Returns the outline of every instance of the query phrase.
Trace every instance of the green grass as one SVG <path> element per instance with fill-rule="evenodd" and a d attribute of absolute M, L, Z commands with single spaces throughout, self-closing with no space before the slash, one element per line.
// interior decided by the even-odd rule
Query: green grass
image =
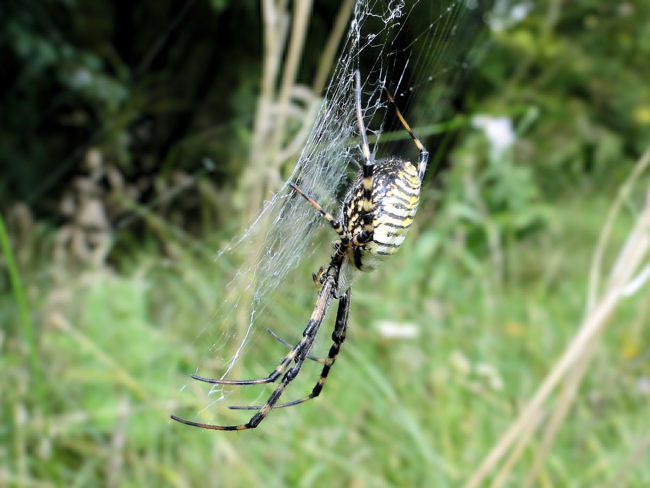
<path fill-rule="evenodd" d="M 161 258 L 150 248 L 137 253 L 116 272 L 103 268 L 67 275 L 64 282 L 42 279 L 43 261 L 21 272 L 27 290 L 39 283 L 40 291 L 26 294 L 35 327 L 36 351 L 47 400 L 45 411 L 28 361 L 29 351 L 13 322 L 24 323 L 23 313 L 7 321 L 2 338 L 2 429 L 0 433 L 0 479 L 5 486 L 458 486 L 465 481 L 535 389 L 572 336 L 582 316 L 589 259 L 611 195 L 582 195 L 564 200 L 549 229 L 531 234 L 507 246 L 505 279 L 499 283 L 489 257 L 473 254 L 445 233 L 444 214 L 439 226 L 416 228 L 402 251 L 381 270 L 355 284 L 348 339 L 320 399 L 299 407 L 273 412 L 258 430 L 241 433 L 217 433 L 189 428 L 168 420 L 173 411 L 206 421 L 237 422 L 247 419 L 246 412 L 230 412 L 225 405 L 264 399 L 268 387 L 227 390 L 227 398 L 204 410 L 206 386 L 188 381 L 187 375 L 199 367 L 204 374 L 223 367 L 236 340 L 221 332 L 226 325 L 210 314 L 224 292 L 225 278 L 231 271 L 188 250 L 173 260 Z M 544 466 L 539 486 L 594 486 L 604 484 L 620 468 L 650 424 L 647 408 L 648 394 L 637 383 L 650 377 L 647 319 L 637 314 L 648 293 L 646 289 L 621 308 L 598 350 L 589 374 Z M 309 274 L 318 263 L 306 263 L 291 280 L 292 290 L 281 290 L 268 307 L 268 322 L 290 341 L 298 335 L 310 311 L 314 293 Z M 271 369 L 283 351 L 283 346 L 258 330 L 239 361 L 237 375 L 259 375 Z M 377 326 L 383 320 L 416 324 L 419 336 L 410 340 L 381 337 Z M 646 486 L 650 481 L 650 463 L 641 460 L 625 473 L 623 486 Z M 308 364 L 286 397 L 301 395 L 318 376 L 319 364 Z M 512 487 L 523 477 L 539 442 L 535 438 L 511 477 Z M 22 302 L 10 297 L 1 301 L 5 318 Z M 320 348 L 327 348 L 331 316 L 322 335 Z M 616 229 L 618 236 L 624 236 L 626 219 Z M 635 320 L 642 320 L 645 328 L 632 329 Z"/>
<path fill-rule="evenodd" d="M 0 249 L 5 261 L 9 279 L 13 298 L 17 311 L 18 317 L 17 324 L 21 330 L 23 335 L 23 344 L 28 358 L 31 375 L 34 380 L 35 395 L 41 410 L 45 410 L 45 397 L 41 380 L 42 374 L 39 365 L 34 334 L 34 329 L 26 301 L 22 282 L 18 268 L 17 268 L 14 255 L 2 215 L 0 215 Z"/>

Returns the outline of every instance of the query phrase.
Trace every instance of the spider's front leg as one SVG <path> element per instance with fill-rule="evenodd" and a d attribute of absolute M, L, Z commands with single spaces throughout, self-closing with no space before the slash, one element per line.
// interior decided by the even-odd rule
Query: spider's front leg
<path fill-rule="evenodd" d="M 336 219 L 328 212 L 324 210 L 320 204 L 308 196 L 297 186 L 294 183 L 290 182 L 289 185 L 294 191 L 300 195 L 322 215 L 325 219 L 332 227 L 342 240 L 345 238 L 345 235 L 340 221 Z"/>
<path fill-rule="evenodd" d="M 420 182 L 422 182 L 428 165 L 429 153 L 420 140 L 414 133 L 402 114 L 389 91 L 384 87 L 387 97 L 394 108 L 396 115 L 416 146 L 419 152 L 418 175 Z"/>
<path fill-rule="evenodd" d="M 360 146 L 363 157 L 362 172 L 363 177 L 361 185 L 362 193 L 360 203 L 361 207 L 359 211 L 363 225 L 362 229 L 353 235 L 351 243 L 355 246 L 360 246 L 372 240 L 373 236 L 373 217 L 372 194 L 374 170 L 375 165 L 370 153 L 363 117 L 361 103 L 361 92 L 360 73 L 357 69 L 355 73 L 355 106 L 357 121 L 359 127 L 361 142 Z"/>

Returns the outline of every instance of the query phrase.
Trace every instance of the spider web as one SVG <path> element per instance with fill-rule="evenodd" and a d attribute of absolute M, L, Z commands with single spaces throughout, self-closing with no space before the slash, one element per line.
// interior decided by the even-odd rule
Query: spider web
<path fill-rule="evenodd" d="M 359 137 L 354 108 L 354 73 L 358 68 L 361 74 L 363 116 L 374 157 L 396 153 L 417 161 L 417 150 L 394 118 L 383 91 L 384 86 L 393 94 L 398 105 L 420 137 L 418 122 L 428 126 L 444 119 L 459 82 L 480 53 L 478 42 L 484 12 L 473 0 L 413 1 L 357 0 L 343 45 L 314 123 L 301 153 L 290 176 L 239 239 L 218 254 L 217 260 L 236 255 L 243 261 L 221 297 L 213 321 L 204 328 L 196 339 L 196 344 L 209 344 L 209 361 L 196 370 L 197 374 L 219 378 L 239 376 L 235 370 L 243 351 L 269 351 L 267 370 L 259 372 L 261 377 L 267 375 L 286 351 L 263 331 L 268 326 L 290 342 L 298 340 L 314 305 L 305 305 L 304 320 L 299 323 L 285 323 L 277 313 L 277 300 L 290 300 L 292 288 L 316 290 L 308 275 L 292 273 L 303 260 L 313 261 L 313 271 L 329 263 L 330 245 L 336 236 L 321 216 L 287 185 L 293 182 L 336 217 L 344 194 L 358 168 L 361 155 L 358 144 Z M 199 384 L 206 397 L 205 410 L 234 389 L 228 386 Z M 384 144 L 380 138 L 387 128 L 405 136 L 400 141 Z M 259 387 L 257 403 L 266 399 L 271 389 Z M 320 336 L 329 337 L 331 328 L 327 318 Z M 427 93 L 427 100 L 416 99 L 419 92 Z M 220 409 L 213 409 L 218 424 Z M 246 413 L 241 413 L 243 423 L 247 420 Z"/>

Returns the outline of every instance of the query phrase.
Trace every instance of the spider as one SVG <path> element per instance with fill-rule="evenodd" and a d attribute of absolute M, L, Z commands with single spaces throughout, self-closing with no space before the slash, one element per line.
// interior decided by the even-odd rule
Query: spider
<path fill-rule="evenodd" d="M 258 410 L 247 423 L 236 425 L 213 425 L 184 420 L 172 414 L 172 419 L 190 426 L 215 430 L 244 430 L 256 428 L 267 416 L 272 409 L 293 406 L 317 397 L 321 392 L 346 336 L 349 315 L 352 279 L 360 271 L 370 271 L 387 257 L 395 253 L 403 241 L 416 213 L 421 185 L 428 163 L 428 152 L 410 128 L 388 91 L 386 95 L 401 123 L 419 150 L 419 159 L 417 167 L 407 160 L 396 157 L 375 161 L 371 157 L 362 115 L 360 74 L 358 69 L 355 74 L 355 110 L 361 138 L 360 147 L 363 159 L 359 173 L 345 196 L 338 219 L 334 217 L 292 183 L 290 187 L 316 209 L 337 233 L 338 238 L 333 244 L 334 252 L 327 267 L 322 267 L 312 276 L 318 292 L 314 308 L 300 341 L 292 346 L 270 331 L 275 338 L 290 348 L 288 352 L 271 373 L 265 378 L 246 380 L 233 380 L 213 379 L 192 375 L 193 380 L 222 385 L 254 385 L 272 383 L 282 379 L 263 405 L 228 407 L 239 410 Z M 300 372 L 306 358 L 323 363 L 320 377 L 309 394 L 301 398 L 283 403 L 278 402 L 286 387 Z M 333 343 L 326 359 L 313 358 L 309 353 L 333 298 L 338 300 L 338 307 L 332 339 Z"/>

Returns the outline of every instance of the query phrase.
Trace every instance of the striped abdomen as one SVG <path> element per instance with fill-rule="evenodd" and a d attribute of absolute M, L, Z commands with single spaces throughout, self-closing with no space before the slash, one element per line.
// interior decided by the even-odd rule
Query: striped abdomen
<path fill-rule="evenodd" d="M 395 253 L 403 241 L 416 213 L 420 190 L 420 181 L 416 167 L 409 162 L 395 158 L 375 162 L 372 189 L 373 235 L 370 241 L 361 246 L 351 248 L 348 258 L 357 270 L 368 271 L 374 269 L 383 259 Z M 361 176 L 359 177 L 346 197 L 343 207 L 343 221 L 346 235 L 355 236 L 363 227 L 362 222 L 363 188 Z"/>

